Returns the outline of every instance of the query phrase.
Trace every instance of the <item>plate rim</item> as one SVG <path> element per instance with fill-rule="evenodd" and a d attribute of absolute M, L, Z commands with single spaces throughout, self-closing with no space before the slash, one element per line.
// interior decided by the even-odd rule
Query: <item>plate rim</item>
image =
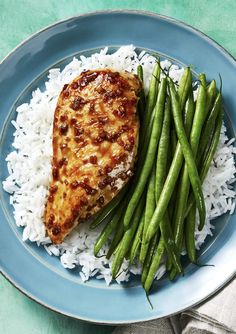
<path fill-rule="evenodd" d="M 97 10 L 71 16 L 62 20 L 58 20 L 38 30 L 19 43 L 9 52 L 6 55 L 0 62 L 0 67 L 12 55 L 20 48 L 40 34 L 58 25 L 81 18 L 100 15 L 119 14 L 130 14 L 151 17 L 164 20 L 164 21 L 173 23 L 178 26 L 185 28 L 202 38 L 211 45 L 219 50 L 228 60 L 236 65 L 236 58 L 227 50 L 215 40 L 200 30 L 185 22 L 174 18 L 170 16 L 164 15 L 154 12 L 145 10 L 125 9 L 114 9 L 112 10 Z M 65 315 L 71 318 L 99 325 L 103 325 L 114 326 L 135 323 L 139 323 L 145 321 L 149 321 L 157 319 L 163 319 L 181 313 L 189 308 L 189 306 L 165 316 L 151 316 L 146 319 L 141 319 L 130 322 L 128 320 L 120 322 L 107 321 L 107 322 L 100 321 L 78 316 L 62 311 L 56 307 L 49 305 L 27 291 L 3 270 L 3 269 L 0 265 L 0 272 L 5 279 L 12 284 L 14 288 L 15 288 L 29 298 L 49 310 L 61 315 Z M 212 292 L 207 295 L 190 306 L 191 308 L 202 303 L 202 302 L 206 301 L 217 293 L 235 277 L 236 273 L 236 267 L 234 272 L 221 284 Z"/>
<path fill-rule="evenodd" d="M 113 9 L 111 10 L 99 10 L 91 11 L 84 13 L 67 17 L 66 19 L 57 20 L 53 23 L 49 24 L 41 29 L 38 30 L 24 39 L 6 54 L 0 62 L 0 66 L 17 50 L 22 46 L 35 37 L 43 32 L 60 24 L 82 17 L 88 17 L 97 15 L 108 14 L 116 14 L 120 13 L 127 14 L 131 14 L 148 16 L 160 18 L 166 21 L 169 21 L 174 23 L 177 25 L 187 28 L 191 31 L 195 32 L 216 47 L 222 51 L 222 53 L 226 54 L 229 59 L 236 62 L 236 58 L 224 47 L 220 44 L 213 38 L 209 36 L 205 33 L 191 25 L 181 20 L 173 18 L 173 17 L 155 12 L 150 11 L 146 10 L 124 9 Z"/>

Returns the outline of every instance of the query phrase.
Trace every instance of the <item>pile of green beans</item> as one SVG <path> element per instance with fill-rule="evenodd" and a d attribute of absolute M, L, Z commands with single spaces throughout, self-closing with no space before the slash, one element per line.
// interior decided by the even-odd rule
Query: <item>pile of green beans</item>
<path fill-rule="evenodd" d="M 158 269 L 164 262 L 170 279 L 174 279 L 179 274 L 183 274 L 183 268 L 181 262 L 181 252 L 185 247 L 190 262 L 197 264 L 195 241 L 196 212 L 198 211 L 199 221 L 198 230 L 204 227 L 206 212 L 202 189 L 202 185 L 213 159 L 219 140 L 223 117 L 222 100 L 221 92 L 217 90 L 215 79 L 208 84 L 205 74 L 199 74 L 198 92 L 193 92 L 192 73 L 189 67 L 185 69 L 178 85 L 174 83 L 167 72 L 162 70 L 158 60 L 153 71 L 147 96 L 142 89 L 138 106 L 140 122 L 140 136 L 135 176 L 110 204 L 101 211 L 91 225 L 92 229 L 104 222 L 104 227 L 94 247 L 94 256 L 99 256 L 101 250 L 105 243 L 109 242 L 109 249 L 105 256 L 109 259 L 112 255 L 112 276 L 114 280 L 120 273 L 124 259 L 128 260 L 130 266 L 138 262 L 142 265 L 141 281 L 146 293 L 150 291 Z M 137 72 L 139 79 L 143 81 L 143 67 L 138 65 Z"/>

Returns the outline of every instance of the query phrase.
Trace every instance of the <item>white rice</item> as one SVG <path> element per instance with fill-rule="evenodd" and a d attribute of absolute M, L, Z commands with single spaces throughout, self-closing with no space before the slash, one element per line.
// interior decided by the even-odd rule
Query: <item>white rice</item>
<path fill-rule="evenodd" d="M 109 67 L 118 70 L 124 70 L 135 72 L 138 64 L 142 64 L 144 69 L 145 88 L 147 89 L 155 61 L 154 57 L 143 51 L 138 55 L 132 45 L 120 47 L 114 54 L 108 54 L 108 47 L 89 57 L 80 56 L 80 59 L 75 58 L 62 70 L 55 68 L 49 71 L 48 80 L 43 91 L 35 90 L 29 103 L 25 103 L 17 108 L 17 119 L 11 122 L 15 129 L 13 144 L 14 149 L 6 158 L 9 175 L 3 183 L 4 189 L 10 193 L 10 203 L 14 209 L 14 216 L 17 226 L 24 227 L 22 237 L 24 241 L 29 240 L 43 246 L 49 254 L 60 257 L 61 264 L 66 268 L 72 269 L 76 266 L 81 265 L 80 277 L 84 282 L 94 275 L 98 279 L 104 279 L 108 285 L 111 281 L 111 261 L 106 260 L 105 257 L 97 258 L 93 257 L 93 246 L 101 230 L 90 231 L 87 224 L 80 224 L 64 241 L 61 245 L 52 245 L 45 232 L 43 221 L 44 206 L 47 198 L 51 169 L 50 163 L 52 152 L 51 138 L 53 118 L 58 96 L 64 84 L 68 83 L 84 70 Z M 204 241 L 207 235 L 211 235 L 214 228 L 212 220 L 226 212 L 232 214 L 235 208 L 235 192 L 231 184 L 235 181 L 235 170 L 233 139 L 229 140 L 226 134 L 226 129 L 223 125 L 218 148 L 203 187 L 207 210 L 207 217 L 204 229 L 200 233 L 196 228 L 196 244 L 198 249 Z M 116 279 L 118 283 L 129 280 L 130 272 L 140 274 L 140 268 L 138 264 L 128 271 L 124 270 L 120 276 Z M 177 83 L 183 72 L 182 68 L 171 65 L 170 75 Z M 161 66 L 167 69 L 171 64 L 168 60 L 161 61 Z M 161 277 L 165 271 L 164 265 L 158 270 L 157 278 Z M 108 244 L 102 249 L 101 254 L 105 254 L 108 249 Z M 122 269 L 127 269 L 128 264 L 125 260 Z"/>

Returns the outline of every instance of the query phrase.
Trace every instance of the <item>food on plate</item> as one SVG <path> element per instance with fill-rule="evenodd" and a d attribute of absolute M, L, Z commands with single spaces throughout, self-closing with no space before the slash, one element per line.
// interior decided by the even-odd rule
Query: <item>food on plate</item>
<path fill-rule="evenodd" d="M 137 76 L 128 72 L 118 72 L 107 69 L 96 69 L 83 72 L 70 83 L 65 85 L 59 97 L 54 116 L 52 146 L 53 144 L 52 171 L 52 177 L 49 187 L 49 194 L 46 205 L 45 214 L 45 223 L 47 232 L 53 243 L 61 243 L 65 237 L 80 221 L 89 218 L 112 200 L 132 175 L 137 150 L 139 123 L 137 112 L 138 95 L 141 89 L 141 83 Z"/>
<path fill-rule="evenodd" d="M 197 251 L 208 236 L 214 234 L 214 219 L 226 212 L 233 213 L 235 206 L 235 192 L 233 186 L 236 171 L 234 160 L 235 149 L 233 145 L 234 138 L 228 139 L 226 126 L 222 123 L 221 90 L 213 79 L 210 83 L 204 75 L 200 75 L 197 82 L 190 69 L 181 67 L 166 60 L 160 60 L 144 51 L 137 53 L 133 46 L 124 46 L 109 55 L 107 48 L 88 57 L 74 58 L 63 70 L 51 69 L 43 91 L 37 90 L 32 93 L 32 99 L 17 108 L 17 118 L 12 122 L 15 128 L 13 145 L 14 149 L 7 157 L 9 176 L 4 183 L 4 189 L 10 193 L 10 202 L 14 208 L 14 216 L 18 226 L 23 226 L 23 240 L 29 240 L 43 246 L 50 255 L 59 256 L 62 265 L 66 268 L 70 269 L 80 266 L 80 276 L 84 282 L 91 277 L 102 278 L 109 284 L 113 278 L 119 283 L 128 280 L 131 274 L 139 274 L 145 290 L 149 292 L 154 279 L 159 279 L 167 271 L 172 280 L 184 271 L 181 254 L 186 253 L 192 263 L 197 263 Z M 63 145 L 64 135 L 53 130 L 54 113 L 59 99 L 64 85 L 68 85 L 64 91 L 72 89 L 70 85 L 83 76 L 83 72 L 91 75 L 100 71 L 114 73 L 135 78 L 136 72 L 143 83 L 143 90 L 139 93 L 140 99 L 135 95 L 140 120 L 139 141 L 137 142 L 138 124 L 137 115 L 134 116 L 135 144 L 131 151 L 129 164 L 132 168 L 134 162 L 134 174 L 131 180 L 124 180 L 119 191 L 109 192 L 100 210 L 92 221 L 76 225 L 78 220 L 73 221 L 73 230 L 65 237 L 70 228 L 62 234 L 58 233 L 57 245 L 51 242 L 45 226 L 45 212 L 54 211 L 54 207 L 49 209 L 48 203 L 49 190 L 54 184 L 51 174 L 51 163 L 53 156 L 58 160 L 64 157 L 52 150 L 53 131 L 58 133 L 59 141 L 56 146 Z M 92 168 L 92 176 L 97 165 L 89 162 L 82 166 Z M 92 189 L 101 181 L 92 179 Z M 93 215 L 98 208 L 93 207 L 88 212 Z M 139 82 L 134 78 L 134 86 L 140 89 Z M 67 218 L 67 209 L 62 212 L 63 220 Z M 85 133 L 93 127 L 82 126 Z M 81 161 L 80 156 L 78 161 L 71 160 L 72 165 Z M 59 173 L 57 182 L 65 176 Z M 80 211 L 85 219 L 87 211 Z M 201 213 L 200 225 L 197 210 Z M 86 194 L 89 201 L 94 197 Z M 57 109 L 58 115 L 62 116 L 61 111 Z M 70 127 L 61 131 L 71 131 Z M 113 144 L 106 140 L 113 149 Z M 73 101 L 65 100 L 69 104 Z M 136 149 L 138 153 L 135 161 Z"/>
<path fill-rule="evenodd" d="M 196 102 L 194 102 L 194 91 L 192 85 L 192 76 L 190 68 L 186 68 L 177 87 L 167 73 L 161 69 L 160 62 L 157 62 L 153 72 L 153 80 L 151 81 L 148 98 L 155 96 L 151 110 L 147 103 L 140 127 L 141 131 L 145 131 L 145 138 L 148 138 L 148 146 L 141 142 L 139 146 L 140 156 L 144 156 L 144 161 L 139 161 L 136 172 L 136 185 L 124 201 L 128 203 L 124 208 L 124 213 L 120 219 L 124 226 L 123 233 L 113 250 L 112 277 L 116 278 L 119 273 L 122 263 L 126 257 L 130 266 L 137 257 L 141 263 L 142 269 L 141 281 L 148 294 L 165 251 L 166 255 L 166 268 L 170 273 L 170 279 L 174 279 L 178 274 L 182 274 L 183 270 L 180 258 L 184 242 L 189 259 L 192 263 L 197 264 L 197 260 L 194 236 L 196 221 L 196 208 L 198 209 L 199 219 L 198 229 L 202 230 L 205 224 L 206 210 L 202 188 L 202 184 L 210 166 L 218 144 L 222 122 L 222 102 L 221 92 L 217 91 L 215 79 L 208 86 L 205 74 L 199 75 L 200 84 L 196 94 Z M 173 156 L 169 154 L 168 147 L 173 135 L 178 139 L 173 148 Z M 188 200 L 191 193 L 191 203 L 191 209 L 188 209 Z M 98 251 L 99 238 L 95 246 L 95 256 Z M 151 125 L 148 132 L 146 123 Z M 206 120 L 206 126 L 203 132 L 203 127 Z M 149 122 L 144 122 L 147 117 Z M 173 204 L 169 206 L 171 199 Z M 150 117 L 149 112 L 153 113 Z M 173 202 L 173 193 L 175 197 Z"/>

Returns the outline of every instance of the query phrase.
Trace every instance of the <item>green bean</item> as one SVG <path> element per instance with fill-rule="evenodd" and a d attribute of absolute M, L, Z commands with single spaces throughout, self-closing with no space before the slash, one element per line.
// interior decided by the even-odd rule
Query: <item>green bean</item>
<path fill-rule="evenodd" d="M 94 249 L 94 254 L 96 257 L 98 253 L 108 239 L 110 235 L 116 227 L 120 220 L 122 216 L 123 212 L 122 212 L 125 207 L 126 204 L 124 200 L 121 204 L 121 207 L 120 205 L 119 210 L 117 210 L 111 220 L 106 224 L 101 233 L 95 244 Z"/>
<path fill-rule="evenodd" d="M 206 77 L 205 73 L 200 73 L 198 77 L 200 81 L 202 86 L 206 89 L 207 86 Z"/>
<path fill-rule="evenodd" d="M 155 67 L 154 66 L 153 76 L 151 80 L 149 91 L 147 104 L 146 105 L 145 114 L 145 118 L 141 127 L 140 136 L 140 143 L 139 154 L 138 159 L 141 163 L 136 173 L 139 176 L 143 162 L 145 159 L 150 141 L 151 134 L 152 132 L 153 122 L 156 110 L 156 107 L 155 109 L 160 84 L 159 83 L 161 70 L 160 66 L 160 62 L 158 61 Z"/>
<path fill-rule="evenodd" d="M 160 224 L 161 235 L 162 235 L 165 244 L 165 248 L 167 252 L 169 259 L 170 257 L 171 262 L 174 266 L 175 269 L 176 267 L 177 272 L 181 273 L 183 271 L 182 268 L 178 254 L 178 250 L 175 243 L 173 236 L 171 227 L 169 219 L 167 212 Z"/>
<path fill-rule="evenodd" d="M 150 266 L 152 261 L 153 255 L 157 247 L 157 242 L 159 239 L 159 231 L 155 234 L 154 238 L 151 241 L 149 245 L 147 254 L 146 255 L 144 263 L 142 267 L 141 282 L 143 286 L 144 286 L 148 273 Z"/>
<path fill-rule="evenodd" d="M 145 227 L 149 222 L 155 209 L 155 166 L 153 166 L 149 181 L 148 185 L 146 201 L 145 214 Z"/>
<path fill-rule="evenodd" d="M 177 143 L 177 138 L 176 134 L 175 129 L 171 129 L 171 154 L 173 158 L 176 149 Z"/>
<path fill-rule="evenodd" d="M 221 107 L 222 102 L 222 98 L 220 93 L 218 93 L 212 109 L 210 113 L 206 123 L 204 127 L 202 135 L 200 141 L 199 148 L 197 156 L 197 161 L 199 165 L 199 163 L 209 142 L 209 138 L 211 135 L 214 128 L 216 118 L 219 112 L 219 110 Z"/>
<path fill-rule="evenodd" d="M 155 189 L 155 193 L 156 203 L 158 202 L 163 186 L 166 176 L 167 165 L 168 153 L 168 149 L 170 141 L 170 123 L 171 119 L 170 114 L 171 116 L 170 107 L 170 101 L 169 97 L 167 97 L 165 106 L 165 110 L 162 129 L 161 135 L 158 147 L 157 155 L 156 168 Z"/>
<path fill-rule="evenodd" d="M 126 193 L 129 186 L 129 184 L 126 184 L 114 198 L 99 212 L 95 219 L 91 224 L 90 227 L 90 229 L 94 229 L 102 223 L 105 219 L 119 204 L 124 197 Z"/>
<path fill-rule="evenodd" d="M 178 143 L 177 146 L 175 154 L 172 161 L 165 183 L 154 213 L 151 221 L 148 227 L 147 232 L 145 238 L 145 242 L 149 242 L 157 230 L 162 219 L 164 215 L 170 200 L 172 194 L 179 175 L 183 160 L 183 157 L 180 145 Z"/>
<path fill-rule="evenodd" d="M 184 222 L 185 212 L 190 188 L 189 173 L 188 168 L 186 163 L 185 163 L 181 176 L 179 187 L 178 195 L 175 209 L 174 220 L 174 232 L 175 242 L 179 252 L 181 251 Z M 197 152 L 200 136 L 204 121 L 206 117 L 206 112 L 205 108 L 206 104 L 206 91 L 203 85 L 200 85 L 196 105 L 196 110 L 194 116 L 193 123 L 190 136 L 190 144 L 193 154 L 194 159 Z M 191 105 L 194 110 L 193 94 L 191 97 Z"/>
<path fill-rule="evenodd" d="M 189 94 L 189 92 L 192 87 L 192 75 L 191 71 L 189 67 L 187 67 L 184 72 L 180 80 L 179 84 L 178 93 L 179 99 L 180 109 L 183 110 Z"/>
<path fill-rule="evenodd" d="M 141 218 L 140 222 L 137 229 L 133 243 L 131 249 L 129 259 L 129 263 L 132 264 L 133 264 L 134 260 L 137 255 L 141 242 L 141 238 L 143 231 L 145 217 L 144 214 L 145 211 L 144 211 Z"/>
<path fill-rule="evenodd" d="M 138 65 L 137 68 L 137 74 L 141 82 L 143 82 L 143 69 L 142 65 Z"/>
<path fill-rule="evenodd" d="M 191 89 L 189 95 L 189 96 L 187 101 L 185 105 L 184 120 L 184 122 L 185 130 L 188 137 L 189 135 L 192 127 L 192 123 L 195 110 L 195 107 L 193 99 L 193 93 Z M 177 198 L 177 196 L 178 182 L 173 191 L 173 193 L 170 199 L 169 206 L 168 210 L 170 219 L 171 221 L 175 219 L 173 219 L 175 205 Z M 172 130 L 175 134 L 176 137 L 176 133 L 174 129 Z M 180 144 L 178 142 L 178 144 L 180 148 Z M 182 150 L 181 153 L 182 155 Z"/>
<path fill-rule="evenodd" d="M 196 257 L 195 238 L 195 225 L 196 209 L 196 205 L 193 205 L 186 219 L 185 226 L 185 243 L 186 249 L 189 259 L 192 263 L 196 263 Z"/>
<path fill-rule="evenodd" d="M 148 293 L 151 287 L 157 271 L 158 267 L 159 267 L 164 253 L 165 247 L 164 241 L 162 237 L 161 237 L 154 255 L 152 260 L 151 265 L 148 272 L 147 277 L 144 284 L 144 288 L 146 292 L 147 293 Z"/>
<path fill-rule="evenodd" d="M 143 122 L 140 137 L 140 141 L 143 142 L 145 137 L 146 137 L 148 132 L 149 124 L 152 123 L 152 112 L 156 103 L 158 88 L 158 82 L 160 78 L 161 69 L 160 66 L 160 61 L 158 60 L 154 67 L 150 83 L 149 90 L 147 98 L 146 107 L 145 109 Z"/>
<path fill-rule="evenodd" d="M 178 180 L 177 180 L 172 193 L 168 204 L 168 209 L 170 221 L 173 222 L 173 218 L 174 214 L 175 204 L 177 199 L 178 191 L 177 192 L 178 188 L 178 182 L 179 184 Z"/>
<path fill-rule="evenodd" d="M 110 245 L 109 249 L 107 253 L 106 258 L 109 259 L 116 250 L 117 247 L 123 236 L 124 232 L 124 228 L 122 218 L 118 226 L 117 231 L 116 229 L 115 234 L 113 239 Z"/>
<path fill-rule="evenodd" d="M 190 135 L 190 144 L 192 148 L 193 154 L 195 156 L 196 156 L 200 138 L 204 121 L 205 121 L 207 115 L 206 108 L 206 90 L 202 84 L 199 88 L 199 90 L 196 103 L 196 108 L 194 116 L 193 123 Z"/>
<path fill-rule="evenodd" d="M 177 145 L 177 138 L 176 134 L 175 129 L 172 128 L 171 131 L 170 140 L 171 154 L 168 154 L 168 169 L 170 168 L 172 161 L 172 160 L 174 156 Z M 177 192 L 176 191 L 177 186 L 175 186 L 175 189 L 174 189 L 171 197 L 169 202 L 168 209 L 170 220 L 171 221 L 172 221 L 174 210 L 176 199 Z"/>
<path fill-rule="evenodd" d="M 206 90 L 207 95 L 206 102 L 206 113 L 208 114 L 209 111 L 212 107 L 212 105 L 215 99 L 217 91 L 216 90 L 216 83 L 213 79 L 207 88 L 206 77 L 204 73 L 201 73 L 199 76 L 200 81 L 203 86 Z"/>
<path fill-rule="evenodd" d="M 163 116 L 164 105 L 165 101 L 166 89 L 167 83 L 166 78 L 163 78 L 161 82 L 156 105 L 152 131 L 149 144 L 148 149 L 144 163 L 135 189 L 127 207 L 124 218 L 124 224 L 125 228 L 128 228 L 134 211 L 141 197 L 149 177 L 153 164 L 155 157 L 156 151 L 160 136 L 161 132 L 161 128 Z"/>
<path fill-rule="evenodd" d="M 207 174 L 216 151 L 220 136 L 220 131 L 221 131 L 223 115 L 222 110 L 222 105 L 220 105 L 216 121 L 216 126 L 214 132 L 209 148 L 206 150 L 202 160 L 202 162 L 199 166 L 200 176 L 201 183 L 203 183 L 205 178 Z M 192 193 L 189 198 L 185 217 L 186 216 L 187 216 L 194 203 L 194 197 Z"/>
<path fill-rule="evenodd" d="M 156 103 L 157 96 L 157 92 L 156 87 L 159 83 L 160 75 L 161 73 L 160 60 L 158 59 L 154 67 L 150 83 L 149 91 L 147 99 L 146 112 L 145 112 L 149 117 L 151 113 L 151 112 L 154 107 Z M 147 117 L 147 125 L 149 120 Z"/>
<path fill-rule="evenodd" d="M 207 88 L 207 94 L 206 109 L 207 113 L 210 111 L 213 106 L 214 102 L 216 98 L 217 92 L 216 85 L 216 81 L 214 80 L 213 79 Z"/>
<path fill-rule="evenodd" d="M 138 105 L 139 112 L 140 110 L 139 114 L 141 121 L 143 121 L 145 114 L 145 97 L 144 88 L 142 87 L 139 95 L 140 97 Z M 137 74 L 142 84 L 143 84 L 143 69 L 142 65 L 138 65 L 137 68 Z"/>
<path fill-rule="evenodd" d="M 180 183 L 180 188 L 178 192 L 178 195 L 176 205 L 176 209 L 175 214 L 173 219 L 174 223 L 174 234 L 175 238 L 174 238 L 176 246 L 178 250 L 179 256 L 182 248 L 183 237 L 184 223 L 185 216 L 184 211 L 187 205 L 187 201 L 190 187 L 190 185 L 188 177 L 188 173 L 186 173 L 186 168 L 184 164 L 184 167 L 181 178 Z M 167 270 L 172 270 L 170 274 L 170 280 L 172 280 L 176 277 L 177 273 L 176 267 L 172 268 L 172 264 L 168 256 L 167 266 Z"/>
<path fill-rule="evenodd" d="M 179 104 L 178 97 L 175 90 L 173 82 L 170 79 L 169 82 L 170 94 L 171 98 L 172 110 L 176 128 L 177 135 L 181 145 L 181 149 L 182 149 L 186 164 L 187 164 L 188 172 L 195 198 L 197 207 L 199 212 L 200 224 L 200 228 L 202 229 L 204 225 L 206 212 L 203 194 L 202 192 L 201 183 L 198 173 L 193 154 L 189 143 L 188 142 L 183 122 L 181 116 L 181 112 Z"/>
<path fill-rule="evenodd" d="M 170 271 L 169 277 L 170 281 L 174 280 L 176 277 L 178 273 L 177 272 L 176 268 L 172 268 L 171 273 Z"/>
<path fill-rule="evenodd" d="M 211 144 L 208 151 L 205 156 L 203 160 L 204 162 L 201 169 L 200 176 L 201 180 L 204 180 L 207 174 L 209 169 L 215 153 L 218 145 L 220 136 L 223 118 L 223 112 L 222 107 L 220 110 L 216 121 L 216 125 L 214 133 Z"/>
<path fill-rule="evenodd" d="M 187 67 L 184 72 L 180 80 L 178 92 L 179 97 L 180 101 L 181 110 L 183 110 L 188 97 L 188 94 L 191 88 L 192 82 L 192 76 L 191 71 L 189 67 Z M 171 141 L 172 151 L 173 155 L 174 155 L 177 143 L 177 138 L 175 129 L 173 128 L 171 131 Z"/>
<path fill-rule="evenodd" d="M 168 256 L 166 262 L 166 270 L 169 271 L 172 269 L 172 264 L 173 266 L 172 259 L 169 257 L 171 256 Z"/>
<path fill-rule="evenodd" d="M 126 255 L 130 249 L 131 243 L 132 241 L 138 225 L 139 224 L 145 202 L 145 197 L 143 194 L 142 196 L 138 206 L 136 208 L 133 218 L 133 222 L 129 228 L 125 232 L 120 242 L 118 247 L 117 252 L 115 252 L 114 258 L 112 264 L 112 277 L 114 280 L 119 271 L 123 261 Z"/>
<path fill-rule="evenodd" d="M 187 67 L 184 72 L 180 80 L 178 92 L 180 103 L 181 110 L 183 110 L 186 102 L 188 98 L 189 91 L 191 90 L 192 84 L 192 76 L 191 71 L 189 67 Z M 177 138 L 175 129 L 173 128 L 171 131 L 171 143 L 172 155 L 174 156 L 175 151 L 177 144 Z M 173 124 L 174 126 L 174 121 Z"/>
<path fill-rule="evenodd" d="M 124 229 L 123 222 L 124 212 L 127 206 L 127 203 L 129 200 L 133 190 L 133 183 L 130 188 L 118 209 L 117 209 L 121 214 L 120 224 L 119 224 L 109 248 L 106 258 L 109 259 L 116 250 L 120 241 L 122 238 L 124 233 Z M 133 182 L 134 184 L 134 179 Z"/>
<path fill-rule="evenodd" d="M 152 217 L 153 213 L 155 209 L 155 166 L 153 166 L 152 171 L 150 176 L 147 190 L 146 201 L 145 211 L 144 222 L 144 226 L 142 235 L 145 236 L 145 235 L 147 228 L 148 225 Z M 148 245 L 144 243 L 141 243 L 141 247 L 140 254 L 139 258 L 141 263 L 145 263 L 144 262 L 148 248 Z"/>
<path fill-rule="evenodd" d="M 167 208 L 171 196 L 179 175 L 183 160 L 183 157 L 180 145 L 178 143 L 177 146 L 176 151 L 174 156 L 164 185 L 158 202 L 155 211 L 147 229 L 147 232 L 145 238 L 145 242 L 149 242 L 157 230 Z"/>
<path fill-rule="evenodd" d="M 193 93 L 194 92 L 190 91 L 188 99 L 186 102 L 185 108 L 184 119 L 184 126 L 186 133 L 187 137 L 189 137 L 192 127 L 193 119 L 195 111 L 195 105 L 193 99 Z"/>

